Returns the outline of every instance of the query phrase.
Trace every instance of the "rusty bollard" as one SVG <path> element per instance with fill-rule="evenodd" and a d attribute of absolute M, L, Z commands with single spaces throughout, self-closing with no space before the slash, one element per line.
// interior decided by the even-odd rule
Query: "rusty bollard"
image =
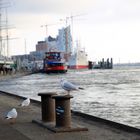
<path fill-rule="evenodd" d="M 54 92 L 49 92 L 47 93 L 38 93 L 39 96 L 41 96 L 41 103 L 42 117 L 42 121 L 45 122 L 55 122 L 55 100 L 51 97 L 57 94 Z"/>
<path fill-rule="evenodd" d="M 59 127 L 70 128 L 71 126 L 71 114 L 70 103 L 70 99 L 74 97 L 70 95 L 56 95 L 52 97 L 55 99 L 55 105 L 56 121 L 56 126 L 54 127 Z"/>

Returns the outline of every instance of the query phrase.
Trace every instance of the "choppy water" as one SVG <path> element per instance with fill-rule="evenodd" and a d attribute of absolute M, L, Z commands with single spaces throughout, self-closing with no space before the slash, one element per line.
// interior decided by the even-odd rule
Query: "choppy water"
<path fill-rule="evenodd" d="M 85 88 L 85 90 L 71 93 L 75 97 L 71 101 L 72 105 L 72 109 L 103 118 L 111 120 L 136 127 L 140 128 L 140 68 L 115 68 L 112 70 L 94 70 L 70 71 L 66 74 L 49 74 L 51 75 L 43 74 L 35 74 L 19 78 L 6 81 L 0 81 L 0 90 L 1 90 L 27 97 L 28 96 L 34 99 L 40 100 L 40 98 L 37 94 L 40 92 L 55 91 L 59 92 L 63 92 L 60 86 L 60 79 L 65 78 L 72 82 Z"/>

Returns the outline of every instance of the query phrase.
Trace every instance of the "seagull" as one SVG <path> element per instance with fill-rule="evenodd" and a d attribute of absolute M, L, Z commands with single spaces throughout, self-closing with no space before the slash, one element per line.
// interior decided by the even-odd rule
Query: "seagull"
<path fill-rule="evenodd" d="M 68 80 L 62 79 L 61 79 L 60 83 L 62 88 L 68 92 L 69 95 L 70 91 L 72 91 L 82 89 L 83 90 L 85 88 L 78 87 L 70 82 L 66 81 Z"/>
<path fill-rule="evenodd" d="M 24 100 L 20 105 L 21 107 L 28 106 L 29 106 L 30 102 L 30 98 L 28 98 Z"/>
<path fill-rule="evenodd" d="M 14 108 L 8 112 L 5 118 L 8 119 L 12 119 L 14 121 L 11 122 L 12 124 L 15 123 L 15 119 L 17 118 L 17 112 L 15 108 Z"/>

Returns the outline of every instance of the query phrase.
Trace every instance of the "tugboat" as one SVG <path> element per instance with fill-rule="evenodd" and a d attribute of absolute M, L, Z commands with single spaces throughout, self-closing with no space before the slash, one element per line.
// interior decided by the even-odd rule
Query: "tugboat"
<path fill-rule="evenodd" d="M 68 68 L 65 61 L 62 56 L 62 53 L 60 52 L 47 52 L 46 51 L 45 56 L 43 63 L 43 71 L 46 73 L 66 73 L 68 69 Z"/>

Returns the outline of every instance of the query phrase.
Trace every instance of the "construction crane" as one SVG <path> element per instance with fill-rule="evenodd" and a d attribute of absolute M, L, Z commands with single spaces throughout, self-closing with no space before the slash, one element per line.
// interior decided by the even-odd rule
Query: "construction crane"
<path fill-rule="evenodd" d="M 65 22 L 66 26 L 68 25 L 68 21 L 70 18 L 71 22 L 71 26 L 73 27 L 73 18 L 76 18 L 77 17 L 86 15 L 86 13 L 82 13 L 84 14 L 70 15 L 72 16 L 67 17 L 64 19 L 60 19 L 60 21 L 65 21 L 66 23 Z"/>
<path fill-rule="evenodd" d="M 46 38 L 48 35 L 48 26 L 51 26 L 56 25 L 61 23 L 53 23 L 55 24 L 51 24 L 41 25 L 41 27 L 45 27 L 46 31 Z"/>
<path fill-rule="evenodd" d="M 84 13 L 82 14 L 72 15 L 68 17 L 67 17 L 64 19 L 60 19 L 60 21 L 65 21 L 66 23 L 66 28 L 68 25 L 68 21 L 70 18 L 71 22 L 71 28 L 72 38 L 73 36 L 73 19 L 77 17 L 86 15 L 88 14 Z M 73 42 L 72 43 L 73 45 Z"/>

